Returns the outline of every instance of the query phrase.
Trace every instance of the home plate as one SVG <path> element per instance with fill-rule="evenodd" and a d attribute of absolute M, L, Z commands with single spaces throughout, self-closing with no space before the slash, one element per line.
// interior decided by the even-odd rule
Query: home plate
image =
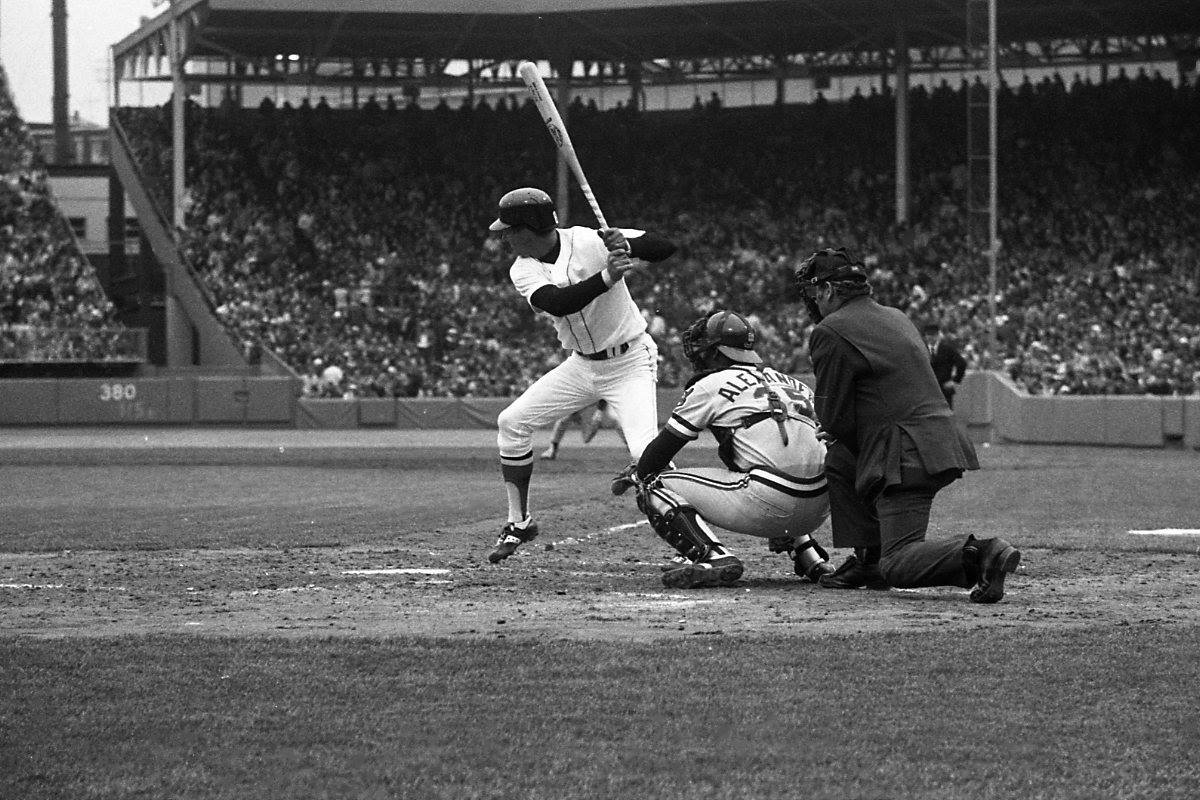
<path fill-rule="evenodd" d="M 348 575 L 405 575 L 409 574 L 422 575 L 443 575 L 451 573 L 449 569 L 439 568 L 391 568 L 387 569 L 370 569 L 344 570 L 341 574 Z"/>
<path fill-rule="evenodd" d="M 1128 534 L 1141 535 L 1178 536 L 1200 536 L 1200 529 L 1192 528 L 1193 529 L 1175 528 L 1166 528 L 1164 529 L 1138 530 L 1129 530 Z"/>

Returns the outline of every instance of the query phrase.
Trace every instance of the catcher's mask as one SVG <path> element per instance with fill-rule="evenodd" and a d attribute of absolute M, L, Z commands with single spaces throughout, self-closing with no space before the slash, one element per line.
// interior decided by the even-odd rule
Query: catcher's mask
<path fill-rule="evenodd" d="M 715 351 L 738 363 L 761 364 L 763 359 L 753 350 L 758 339 L 756 328 L 744 317 L 729 310 L 717 310 L 698 319 L 684 331 L 681 340 L 685 355 L 695 370 L 704 369 Z"/>
<path fill-rule="evenodd" d="M 523 227 L 538 233 L 546 233 L 557 227 L 558 219 L 553 202 L 547 193 L 537 188 L 527 187 L 510 191 L 501 198 L 498 205 L 498 218 L 489 225 L 489 231 L 497 232 L 516 227 Z"/>

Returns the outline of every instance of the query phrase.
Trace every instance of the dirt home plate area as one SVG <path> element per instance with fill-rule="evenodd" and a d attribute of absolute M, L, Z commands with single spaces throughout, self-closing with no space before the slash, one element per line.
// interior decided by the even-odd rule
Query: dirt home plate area
<path fill-rule="evenodd" d="M 1117 519 L 1060 534 L 1035 527 L 1035 512 L 1013 537 L 1024 555 L 1002 604 L 971 605 L 964 590 L 936 589 L 844 592 L 821 589 L 794 576 L 785 557 L 768 553 L 765 540 L 725 535 L 747 566 L 744 578 L 730 588 L 684 591 L 663 589 L 659 576 L 669 554 L 626 498 L 613 498 L 605 480 L 626 461 L 613 433 L 606 431 L 588 448 L 568 440 L 558 461 L 538 465 L 532 489 L 542 535 L 497 566 L 485 560 L 497 533 L 503 495 L 486 432 L 437 432 L 186 431 L 16 432 L 7 438 L 0 463 L 18 479 L 35 482 L 60 469 L 73 481 L 113 462 L 159 464 L 187 477 L 190 464 L 218 465 L 221 478 L 245 489 L 181 511 L 167 492 L 162 501 L 160 539 L 170 546 L 19 547 L 0 554 L 0 623 L 9 635 L 52 638 L 164 633 L 228 636 L 415 636 L 650 641 L 680 637 L 749 634 L 831 635 L 883 631 L 956 631 L 988 626 L 1066 628 L 1110 624 L 1195 624 L 1200 617 L 1200 537 L 1177 516 L 1175 523 Z M 1112 473 L 1128 472 L 1127 460 L 1152 459 L 1168 475 L 1194 455 L 994 447 L 983 451 L 984 468 L 947 493 L 944 509 L 935 515 L 931 537 L 948 536 L 1014 502 L 1004 484 L 1033 469 L 1070 477 L 1092 468 L 1099 452 L 1112 461 Z M 361 515 L 378 525 L 342 525 L 321 544 L 322 509 L 303 492 L 292 490 L 306 534 L 298 546 L 283 528 L 257 538 L 258 527 L 277 524 L 285 512 L 261 510 L 252 483 L 275 469 L 300 469 L 317 478 L 349 471 L 351 481 L 392 480 L 396 493 L 372 492 Z M 198 546 L 181 519 L 204 526 L 230 526 L 231 512 L 248 532 L 238 545 Z M 408 498 L 439 501 L 441 511 L 405 514 Z M 9 498 L 10 511 L 29 513 L 19 500 Z M 129 485 L 130 498 L 153 489 Z M 332 507 L 329 520 L 350 512 Z M 1088 537 L 1099 537 L 1102 546 L 1087 547 Z"/>

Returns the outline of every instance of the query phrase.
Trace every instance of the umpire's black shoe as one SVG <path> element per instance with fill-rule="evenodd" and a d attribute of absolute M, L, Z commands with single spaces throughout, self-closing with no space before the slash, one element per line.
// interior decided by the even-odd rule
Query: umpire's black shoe
<path fill-rule="evenodd" d="M 497 563 L 511 556 L 522 543 L 529 542 L 538 535 L 538 525 L 530 520 L 524 528 L 517 527 L 515 523 L 510 522 L 505 525 L 500 534 L 494 550 L 489 554 L 488 559 L 490 563 Z"/>
<path fill-rule="evenodd" d="M 964 548 L 964 560 L 970 565 L 972 561 L 977 568 L 978 581 L 971 591 L 969 596 L 971 601 L 977 603 L 996 603 L 1004 597 L 1004 585 L 1006 574 L 1015 571 L 1020 563 L 1021 553 L 1004 539 L 996 538 L 977 540 L 970 536 Z"/>
<path fill-rule="evenodd" d="M 883 577 L 878 564 L 865 564 L 859 561 L 856 556 L 849 556 L 846 561 L 831 574 L 818 576 L 817 584 L 824 588 L 837 589 L 853 589 L 864 588 L 880 590 L 888 590 L 889 586 Z"/>

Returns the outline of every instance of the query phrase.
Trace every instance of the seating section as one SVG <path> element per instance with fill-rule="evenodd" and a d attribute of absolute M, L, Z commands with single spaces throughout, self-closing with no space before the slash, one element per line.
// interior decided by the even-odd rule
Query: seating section
<path fill-rule="evenodd" d="M 31 363 L 96 362 L 142 360 L 139 339 L 117 321 L 114 309 L 80 251 L 49 190 L 45 166 L 35 149 L 28 129 L 14 105 L 4 69 L 0 65 L 0 364 Z"/>
<path fill-rule="evenodd" d="M 789 284 L 795 264 L 819 246 L 845 246 L 866 259 L 880 300 L 904 309 L 918 324 L 935 319 L 959 340 L 972 366 L 995 364 L 1036 394 L 1191 394 L 1200 376 L 1199 213 L 1200 93 L 1156 75 L 1120 73 L 1105 83 L 1051 79 L 1004 87 L 1000 100 L 1001 249 L 998 255 L 996 348 L 989 341 L 989 266 L 972 245 L 966 199 L 966 85 L 912 91 L 910 225 L 895 225 L 893 98 L 885 92 L 854 96 L 848 102 L 658 113 L 571 107 L 568 118 L 574 140 L 610 221 L 666 234 L 680 245 L 676 257 L 629 280 L 663 348 L 663 384 L 680 385 L 687 375 L 677 335 L 697 315 L 719 304 L 752 315 L 762 329 L 764 355 L 782 369 L 806 371 L 807 319 Z M 510 258 L 485 232 L 500 194 L 520 184 L 554 188 L 556 154 L 530 105 L 481 103 L 426 111 L 375 104 L 347 112 L 303 105 L 240 110 L 190 106 L 186 258 L 217 300 L 219 316 L 239 340 L 258 339 L 304 376 L 311 396 L 507 396 L 518 392 L 563 357 L 547 324 L 531 311 L 506 280 Z M 127 109 L 119 114 L 146 173 L 166 198 L 170 172 L 168 109 Z M 572 224 L 593 224 L 581 195 L 573 189 Z"/>

